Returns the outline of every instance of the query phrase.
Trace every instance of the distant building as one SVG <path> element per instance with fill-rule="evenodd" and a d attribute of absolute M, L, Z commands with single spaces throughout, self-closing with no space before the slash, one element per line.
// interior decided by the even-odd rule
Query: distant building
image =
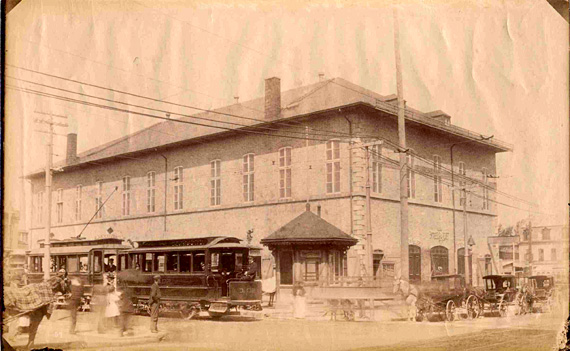
<path fill-rule="evenodd" d="M 496 236 L 488 238 L 489 245 L 492 249 L 492 253 L 488 255 L 486 262 L 486 268 L 492 268 L 492 273 L 504 273 L 515 274 L 524 276 L 533 275 L 551 275 L 556 276 L 560 279 L 568 280 L 568 264 L 569 250 L 568 227 L 561 225 L 555 226 L 540 226 L 532 227 L 532 244 L 531 237 L 528 231 L 522 229 L 520 235 L 510 236 Z M 532 260 L 530 253 L 532 245 Z M 530 268 L 532 265 L 532 273 Z"/>
<path fill-rule="evenodd" d="M 377 139 L 398 141 L 396 96 L 383 96 L 339 78 L 332 79 L 282 92 L 279 77 L 265 80 L 265 97 L 238 103 L 190 117 L 171 116 L 169 120 L 81 153 L 76 153 L 77 134 L 69 134 L 67 159 L 56 166 L 62 171 L 53 175 L 52 232 L 60 239 L 77 236 L 93 216 L 93 220 L 82 235 L 88 238 L 101 237 L 110 230 L 118 237 L 135 240 L 165 237 L 231 235 L 245 239 L 248 232 L 253 233 L 252 245 L 259 245 L 260 241 L 303 213 L 307 199 L 322 209 L 321 218 L 359 241 L 346 254 L 338 271 L 348 275 L 362 275 L 364 262 L 366 161 L 363 148 L 350 148 L 349 141 L 355 146 Z M 487 239 L 496 224 L 495 183 L 487 176 L 495 173 L 495 153 L 510 151 L 511 145 L 495 139 L 482 141 L 479 134 L 453 125 L 450 116 L 441 111 L 425 113 L 406 107 L 407 145 L 413 153 L 409 154 L 409 205 L 410 279 L 429 280 L 433 271 L 450 272 L 463 269 L 463 226 L 462 204 L 466 202 L 469 235 L 473 237 L 475 256 L 486 251 Z M 372 223 L 375 275 L 394 275 L 400 258 L 399 173 L 397 148 L 388 142 L 373 148 L 369 165 L 372 208 Z M 34 243 L 45 236 L 45 211 L 44 172 L 40 170 L 30 174 L 33 197 L 33 216 L 31 233 Z M 456 193 L 456 241 L 453 236 L 450 178 L 450 146 L 455 143 L 454 166 L 456 186 L 461 186 L 460 174 L 486 185 L 472 187 L 466 198 Z M 293 272 L 292 262 L 281 261 L 282 278 Z M 311 269 L 319 265 L 320 255 L 308 253 L 304 255 L 313 259 Z M 473 275 L 477 267 L 475 259 L 470 266 Z M 269 250 L 263 249 L 264 258 L 270 257 Z M 308 267 L 299 265 L 300 275 Z M 320 273 L 309 277 L 319 280 Z M 106 201 L 101 211 L 94 211 Z"/>
<path fill-rule="evenodd" d="M 19 211 L 11 210 L 5 210 L 3 213 L 3 231 L 2 235 L 3 239 L 3 251 L 4 263 L 3 261 L 4 272 L 12 271 L 16 273 L 24 271 L 24 266 L 26 262 L 26 251 L 28 248 L 28 232 L 20 230 L 20 215 Z"/>
<path fill-rule="evenodd" d="M 551 226 L 532 226 L 532 237 L 527 233 L 522 233 L 520 236 L 519 250 L 520 254 L 518 263 L 528 271 L 532 261 L 532 273 L 534 275 L 553 275 L 565 280 L 568 278 L 568 272 L 569 244 L 568 227 L 561 225 L 555 225 Z M 532 260 L 531 262 L 531 246 L 532 248 Z"/>

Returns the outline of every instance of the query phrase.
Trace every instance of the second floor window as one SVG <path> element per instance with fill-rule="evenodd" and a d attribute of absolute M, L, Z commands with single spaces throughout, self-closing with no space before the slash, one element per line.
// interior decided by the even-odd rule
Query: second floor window
<path fill-rule="evenodd" d="M 552 248 L 551 251 L 551 261 L 556 261 L 557 259 L 557 257 L 556 248 Z"/>
<path fill-rule="evenodd" d="M 96 215 L 95 216 L 96 219 L 102 219 L 104 210 L 103 205 L 103 198 L 102 200 L 103 192 L 103 184 L 101 181 L 97 181 L 96 184 L 95 208 Z"/>
<path fill-rule="evenodd" d="M 210 191 L 211 189 L 210 204 L 212 206 L 216 206 L 221 204 L 221 160 L 215 160 L 211 162 L 211 170 Z"/>
<path fill-rule="evenodd" d="M 459 173 L 458 171 L 460 182 L 459 181 L 460 191 L 459 190 L 460 197 L 460 206 L 462 206 L 466 205 L 466 192 L 462 189 L 466 186 L 466 182 L 464 180 L 466 176 L 465 162 L 459 162 Z"/>
<path fill-rule="evenodd" d="M 57 223 L 62 223 L 63 221 L 63 189 L 58 189 L 56 195 L 56 217 Z"/>
<path fill-rule="evenodd" d="M 434 183 L 434 201 L 437 202 L 442 202 L 442 188 L 441 167 L 441 157 L 437 155 L 434 155 L 434 177 L 433 175 Z"/>
<path fill-rule="evenodd" d="M 408 194 L 408 198 L 415 198 L 415 174 L 414 169 L 415 163 L 415 159 L 413 155 L 408 154 L 407 157 L 407 161 L 408 169 L 407 173 L 408 181 L 408 188 L 407 192 Z"/>
<path fill-rule="evenodd" d="M 131 193 L 131 179 L 129 176 L 125 176 L 122 180 L 122 215 L 125 216 L 130 215 Z"/>
<path fill-rule="evenodd" d="M 539 261 L 544 261 L 544 251 L 543 249 L 539 249 Z"/>
<path fill-rule="evenodd" d="M 147 213 L 151 213 L 155 212 L 155 197 L 156 193 L 155 172 L 152 172 L 152 171 L 147 173 Z"/>
<path fill-rule="evenodd" d="M 550 229 L 548 228 L 544 228 L 542 231 L 542 240 L 550 240 Z"/>
<path fill-rule="evenodd" d="M 371 154 L 372 164 L 371 162 L 372 170 L 372 191 L 376 193 L 381 193 L 382 191 L 382 145 L 373 145 L 371 149 Z"/>
<path fill-rule="evenodd" d="M 183 181 L 183 167 L 176 167 L 174 170 L 174 176 L 173 180 L 174 184 L 174 210 L 182 210 L 183 208 L 183 194 L 184 190 Z"/>
<path fill-rule="evenodd" d="M 326 143 L 326 193 L 336 193 L 340 192 L 340 144 L 338 140 L 331 140 Z"/>
<path fill-rule="evenodd" d="M 280 194 L 280 198 L 291 198 L 291 153 L 292 147 L 286 147 L 279 149 L 279 163 L 280 181 L 279 186 Z"/>
<path fill-rule="evenodd" d="M 249 202 L 254 201 L 254 154 L 248 154 L 243 156 L 243 197 L 245 202 Z"/>
<path fill-rule="evenodd" d="M 83 186 L 79 185 L 76 187 L 76 191 L 75 210 L 75 220 L 81 220 L 81 214 L 82 194 L 82 187 Z"/>

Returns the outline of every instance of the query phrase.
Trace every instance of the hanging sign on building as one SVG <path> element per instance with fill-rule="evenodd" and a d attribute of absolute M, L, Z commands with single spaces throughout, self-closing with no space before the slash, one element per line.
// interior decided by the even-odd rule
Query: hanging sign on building
<path fill-rule="evenodd" d="M 447 241 L 449 236 L 449 234 L 448 232 L 444 232 L 440 230 L 435 230 L 437 231 L 430 231 L 430 238 L 441 243 Z"/>

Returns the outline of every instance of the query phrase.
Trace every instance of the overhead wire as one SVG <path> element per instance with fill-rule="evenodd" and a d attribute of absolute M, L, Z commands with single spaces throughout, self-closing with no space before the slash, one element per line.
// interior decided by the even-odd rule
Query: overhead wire
<path fill-rule="evenodd" d="M 6 64 L 12 67 L 54 78 L 70 81 L 75 83 L 94 87 L 158 102 L 172 104 L 178 106 L 224 115 L 231 117 L 253 120 L 267 123 L 267 121 L 233 114 L 225 113 L 213 110 L 199 108 L 197 107 L 173 103 L 123 91 L 66 78 L 9 64 Z M 123 102 L 68 90 L 14 77 L 8 77 L 15 79 L 49 88 L 90 97 L 107 101 L 145 109 L 178 115 L 186 117 L 205 120 L 217 123 L 221 123 L 237 125 L 248 128 L 271 130 L 278 131 L 267 127 L 259 127 L 232 122 L 215 120 L 158 109 L 132 104 L 125 103 Z M 491 191 L 521 202 L 528 203 L 529 202 L 498 190 L 491 186 L 481 181 L 454 172 L 452 173 L 461 181 L 475 182 Z M 324 131 L 311 128 L 309 134 L 320 136 L 336 137 L 339 135 L 349 136 L 347 132 L 325 131 L 328 133 L 335 133 L 335 135 L 329 134 L 321 134 L 313 132 L 314 130 L 319 131 Z M 415 158 L 425 162 L 430 166 L 434 166 L 434 162 L 423 157 L 409 148 L 406 152 L 412 154 Z M 393 146 L 400 151 L 399 145 L 394 142 L 387 139 L 382 139 L 387 143 Z M 286 131 L 279 130 L 280 132 L 306 135 L 307 131 L 302 132 Z M 451 174 L 452 170 L 440 165 L 438 167 L 446 173 Z M 359 93 L 372 98 L 374 97 L 356 90 L 351 89 Z M 330 80 L 333 83 L 345 88 L 349 88 Z M 370 136 L 356 135 L 359 137 L 372 137 Z M 271 124 L 280 124 L 278 121 Z M 293 127 L 288 124 L 287 127 Z"/>

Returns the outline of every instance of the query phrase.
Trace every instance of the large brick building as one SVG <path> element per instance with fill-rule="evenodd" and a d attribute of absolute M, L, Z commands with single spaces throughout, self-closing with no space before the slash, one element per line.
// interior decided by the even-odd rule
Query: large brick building
<path fill-rule="evenodd" d="M 253 245 L 305 211 L 306 199 L 321 207 L 323 219 L 361 241 L 348 252 L 346 275 L 359 275 L 365 228 L 365 150 L 348 145 L 379 139 L 388 141 L 375 148 L 370 160 L 373 248 L 383 252 L 382 262 L 375 261 L 376 274 L 392 274 L 399 260 L 399 171 L 396 163 L 399 155 L 389 141 L 397 141 L 397 101 L 395 96 L 383 96 L 338 78 L 282 92 L 279 78 L 268 78 L 265 83 L 265 97 L 198 114 L 164 122 L 76 155 L 76 138 L 89 137 L 84 133 L 68 135 L 68 158 L 58 166 L 53 178 L 52 232 L 57 240 L 77 236 L 102 202 L 110 198 L 82 235 L 89 238 L 106 235 L 111 227 L 113 235 L 134 240 L 165 237 L 229 235 L 245 238 L 247 231 L 253 229 Z M 409 226 L 411 273 L 413 279 L 428 279 L 434 269 L 451 271 L 455 270 L 454 251 L 463 248 L 463 216 L 460 210 L 463 196 L 456 195 L 456 243 L 453 238 L 451 190 L 449 186 L 450 146 L 457 142 L 454 152 L 454 171 L 493 187 L 486 175 L 495 174 L 495 154 L 511 150 L 510 146 L 495 139 L 482 142 L 479 135 L 451 124 L 450 117 L 441 111 L 425 113 L 406 107 L 407 145 L 410 149 Z M 467 228 L 475 243 L 473 249 L 476 255 L 486 254 L 486 237 L 492 233 L 496 216 L 493 192 L 481 185 L 470 189 L 467 199 Z M 33 200 L 33 226 L 30 231 L 34 243 L 45 236 L 45 213 L 44 172 L 31 173 Z"/>

